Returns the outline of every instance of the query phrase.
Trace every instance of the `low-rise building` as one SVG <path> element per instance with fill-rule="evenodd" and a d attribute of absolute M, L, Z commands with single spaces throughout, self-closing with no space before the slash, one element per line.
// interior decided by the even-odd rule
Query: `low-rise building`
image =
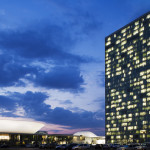
<path fill-rule="evenodd" d="M 80 143 L 91 144 L 105 144 L 105 136 L 98 136 L 93 133 L 89 131 L 82 131 L 78 132 L 77 131 L 74 135 L 73 133 L 73 143 L 77 143 L 82 144 Z"/>

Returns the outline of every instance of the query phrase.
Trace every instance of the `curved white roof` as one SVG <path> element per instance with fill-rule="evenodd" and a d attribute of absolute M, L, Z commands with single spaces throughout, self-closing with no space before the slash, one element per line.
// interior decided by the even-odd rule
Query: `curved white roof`
<path fill-rule="evenodd" d="M 7 133 L 26 133 L 33 134 L 37 132 L 39 130 L 44 126 L 44 124 L 37 122 L 30 121 L 10 120 L 6 120 L 0 119 L 0 132 Z"/>
<path fill-rule="evenodd" d="M 93 133 L 89 131 L 80 131 L 78 132 L 77 132 L 73 135 L 76 136 L 82 136 L 80 135 L 87 137 L 96 137 L 98 136 Z"/>

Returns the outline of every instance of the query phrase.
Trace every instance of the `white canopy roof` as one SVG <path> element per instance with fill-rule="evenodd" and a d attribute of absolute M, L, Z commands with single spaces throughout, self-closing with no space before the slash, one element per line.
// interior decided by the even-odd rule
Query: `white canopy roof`
<path fill-rule="evenodd" d="M 24 121 L 24 120 L 22 121 L 18 120 L 20 121 L 16 120 L 9 120 L 5 119 L 7 120 L 0 119 L 0 132 L 5 133 L 26 133 L 33 134 L 37 132 L 39 130 L 45 125 L 43 124 L 38 122 L 28 121 Z"/>
<path fill-rule="evenodd" d="M 82 136 L 80 135 L 87 137 L 99 137 L 93 133 L 89 131 L 80 131 L 78 132 L 77 132 L 73 135 L 76 136 Z"/>

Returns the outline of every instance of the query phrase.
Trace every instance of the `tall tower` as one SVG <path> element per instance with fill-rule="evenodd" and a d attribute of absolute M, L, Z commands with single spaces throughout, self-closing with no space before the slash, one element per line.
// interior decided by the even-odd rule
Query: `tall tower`
<path fill-rule="evenodd" d="M 123 27 L 105 38 L 105 99 L 106 106 L 105 111 L 105 115 L 106 143 L 130 143 L 134 142 L 137 143 L 146 142 L 150 142 L 150 11 L 142 16 Z"/>

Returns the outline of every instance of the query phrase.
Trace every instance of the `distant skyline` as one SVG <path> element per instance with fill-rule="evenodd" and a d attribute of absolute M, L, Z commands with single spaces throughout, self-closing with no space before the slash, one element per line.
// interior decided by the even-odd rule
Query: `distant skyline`
<path fill-rule="evenodd" d="M 149 11 L 150 7 L 150 2 L 147 0 L 111 0 L 36 0 L 0 0 L 0 87 L 0 117 L 11 117 L 11 119 L 21 119 L 38 121 L 45 123 L 45 127 L 42 129 L 54 134 L 70 134 L 78 131 L 87 130 L 91 131 L 98 135 L 105 135 L 105 37 L 140 16 Z"/>

